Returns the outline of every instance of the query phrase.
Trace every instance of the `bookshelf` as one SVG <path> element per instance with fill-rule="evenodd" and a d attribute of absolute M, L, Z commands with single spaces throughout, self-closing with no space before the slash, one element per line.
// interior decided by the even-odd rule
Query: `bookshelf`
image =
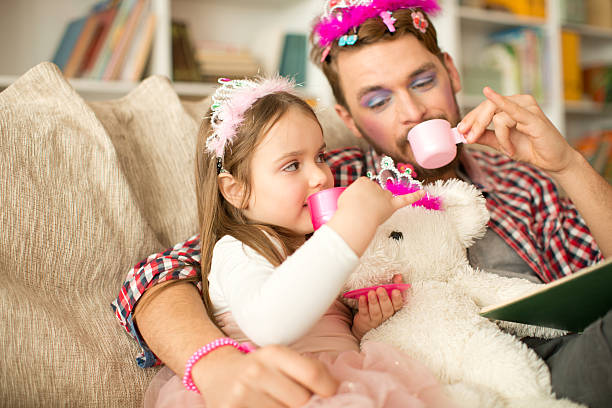
<path fill-rule="evenodd" d="M 588 101 L 564 103 L 560 44 L 562 29 L 571 29 L 581 34 L 581 64 L 586 65 L 604 62 L 612 65 L 612 29 L 576 24 L 561 23 L 561 0 L 547 0 L 546 18 L 527 17 L 462 5 L 461 0 L 439 0 L 443 11 L 435 20 L 442 48 L 451 55 L 460 71 L 464 70 L 465 62 L 476 59 L 486 43 L 488 36 L 495 31 L 519 27 L 538 28 L 543 34 L 545 69 L 545 96 L 539 101 L 545 112 L 562 132 L 569 138 L 609 120 L 610 109 Z M 150 67 L 150 73 L 172 77 L 171 20 L 178 19 L 188 23 L 194 43 L 206 40 L 223 41 L 248 49 L 261 63 L 263 72 L 271 72 L 278 68 L 283 35 L 292 32 L 306 34 L 314 16 L 320 12 L 322 0 L 159 0 L 150 0 L 157 16 L 157 22 Z M 41 61 L 51 59 L 68 21 L 87 13 L 96 0 L 24 0 L 0 2 L 0 78 L 0 89 L 6 87 L 27 70 Z M 73 86 L 87 99 L 115 98 L 124 95 L 138 84 L 133 82 L 71 79 Z M 325 79 L 318 69 L 309 62 L 307 68 L 307 94 L 318 96 L 323 104 L 332 104 L 333 100 Z M 210 94 L 215 84 L 175 82 L 174 87 L 181 96 L 197 98 Z M 458 98 L 463 111 L 474 107 L 483 100 L 483 95 L 461 92 Z M 461 72 L 462 77 L 465 83 L 465 72 Z"/>
<path fill-rule="evenodd" d="M 273 37 L 298 25 L 303 15 L 292 10 L 304 2 L 300 0 L 250 0 L 246 5 L 244 1 L 228 0 L 221 2 L 210 0 L 151 0 L 151 6 L 157 18 L 150 63 L 150 73 L 172 78 L 171 19 L 176 18 L 187 21 L 193 34 L 196 38 L 209 38 L 215 40 L 225 40 L 251 48 L 270 68 L 275 65 L 270 59 L 271 44 L 277 47 L 278 40 Z M 29 69 L 41 62 L 51 60 L 68 22 L 76 18 L 86 15 L 99 0 L 22 0 L 22 1 L 0 1 L 0 53 L 4 56 L 0 60 L 0 90 L 6 88 Z M 138 82 L 124 81 L 107 81 L 76 78 L 68 80 L 82 96 L 91 100 L 121 97 L 137 86 Z M 200 83 L 174 82 L 174 86 L 181 97 L 203 97 L 210 94 L 216 84 Z M 273 13 L 282 13 L 290 18 L 277 19 Z M 227 20 L 229 14 L 233 23 L 232 30 L 228 29 Z M 254 31 L 266 31 L 263 37 L 258 34 L 253 42 Z M 298 30 L 306 32 L 307 23 Z M 251 40 L 250 44 L 240 44 L 246 40 Z M 241 27 L 235 30 L 234 24 Z"/>

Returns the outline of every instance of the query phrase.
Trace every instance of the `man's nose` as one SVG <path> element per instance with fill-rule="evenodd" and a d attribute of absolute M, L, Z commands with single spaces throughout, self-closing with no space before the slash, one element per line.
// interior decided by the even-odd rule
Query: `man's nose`
<path fill-rule="evenodd" d="M 411 94 L 411 93 L 407 91 L 399 94 L 396 106 L 398 117 L 401 123 L 411 123 L 415 124 L 423 121 L 426 113 L 426 108 L 421 99 Z"/>

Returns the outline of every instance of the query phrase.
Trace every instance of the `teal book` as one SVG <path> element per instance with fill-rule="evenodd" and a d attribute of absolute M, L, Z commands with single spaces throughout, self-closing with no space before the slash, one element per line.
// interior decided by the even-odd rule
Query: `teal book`
<path fill-rule="evenodd" d="M 279 74 L 285 77 L 294 78 L 296 83 L 303 85 L 306 81 L 306 70 L 307 54 L 306 56 L 307 42 L 306 35 L 302 34 L 285 34 L 279 69 Z"/>
<path fill-rule="evenodd" d="M 545 285 L 533 292 L 503 304 L 491 306 L 482 309 L 480 315 L 492 319 L 509 321 L 533 325 L 560 329 L 572 332 L 581 332 L 590 324 L 612 309 L 612 259 L 608 259 L 553 282 Z"/>
<path fill-rule="evenodd" d="M 70 22 L 66 28 L 52 60 L 59 68 L 63 71 L 67 62 L 70 57 L 78 39 L 87 20 L 88 16 L 83 16 Z"/>

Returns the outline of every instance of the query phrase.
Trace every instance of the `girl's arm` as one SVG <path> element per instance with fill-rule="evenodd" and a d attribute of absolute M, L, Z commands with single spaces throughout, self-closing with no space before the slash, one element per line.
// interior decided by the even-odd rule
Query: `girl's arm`
<path fill-rule="evenodd" d="M 215 305 L 218 313 L 231 311 L 242 331 L 252 340 L 259 345 L 274 344 L 290 344 L 306 333 L 326 311 L 337 296 L 348 276 L 358 264 L 358 258 L 341 237 L 325 224 L 314 235 L 279 266 L 275 268 L 259 254 L 232 237 L 225 237 L 217 243 L 213 257 L 211 272 L 209 278 L 209 288 L 211 299 Z"/>
<path fill-rule="evenodd" d="M 208 406 L 242 406 L 246 407 L 273 406 L 300 406 L 306 403 L 313 393 L 328 397 L 336 392 L 337 384 L 326 368 L 318 361 L 304 357 L 287 348 L 279 346 L 269 346 L 245 355 L 231 347 L 222 347 L 204 357 L 194 366 L 192 375 Z M 218 338 L 225 336 L 208 318 L 198 289 L 191 283 L 179 282 L 169 285 L 161 284 L 145 293 L 142 298 L 149 297 L 146 302 L 139 303 L 134 311 L 134 316 L 141 334 L 151 349 L 177 375 L 182 376 L 187 360 L 199 348 Z"/>

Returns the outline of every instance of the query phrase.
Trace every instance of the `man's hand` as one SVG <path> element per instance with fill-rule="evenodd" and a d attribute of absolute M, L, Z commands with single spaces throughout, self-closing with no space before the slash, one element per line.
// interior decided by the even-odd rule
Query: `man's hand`
<path fill-rule="evenodd" d="M 303 356 L 287 347 L 279 346 L 266 346 L 245 355 L 228 346 L 209 354 L 194 366 L 193 377 L 206 403 L 206 407 L 215 408 L 299 407 L 305 404 L 314 393 L 323 396 L 335 395 L 338 385 L 322 362 Z M 213 370 L 211 364 L 217 364 L 213 361 L 204 362 L 214 356 L 220 362 L 219 370 Z"/>
<path fill-rule="evenodd" d="M 393 289 L 390 299 L 385 288 L 377 288 L 376 291 L 369 291 L 366 299 L 365 295 L 360 296 L 358 302 L 358 313 L 354 316 L 352 328 L 352 332 L 359 341 L 366 332 L 373 328 L 377 327 L 403 307 L 404 301 L 401 292 L 397 289 Z M 403 283 L 403 277 L 398 274 L 393 277 L 393 283 Z"/>
<path fill-rule="evenodd" d="M 544 114 L 534 98 L 530 95 L 502 96 L 486 86 L 483 91 L 487 99 L 466 115 L 458 126 L 458 130 L 465 135 L 469 143 L 477 142 L 494 148 L 504 153 L 515 160 L 526 162 L 552 174 L 562 172 L 570 167 L 575 159 L 576 152 Z M 493 131 L 485 129 L 492 123 L 494 127 Z"/>

